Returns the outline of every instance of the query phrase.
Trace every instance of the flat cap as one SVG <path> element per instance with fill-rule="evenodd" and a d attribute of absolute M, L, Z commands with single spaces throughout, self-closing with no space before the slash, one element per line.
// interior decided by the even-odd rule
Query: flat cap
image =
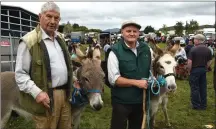
<path fill-rule="evenodd" d="M 121 29 L 123 29 L 128 26 L 132 26 L 131 25 L 136 27 L 140 30 L 141 29 L 141 25 L 140 25 L 137 23 L 133 21 L 127 21 L 123 23 L 121 27 Z"/>
<path fill-rule="evenodd" d="M 198 34 L 194 36 L 194 39 L 199 39 L 197 40 L 205 41 L 205 36 L 202 34 Z"/>

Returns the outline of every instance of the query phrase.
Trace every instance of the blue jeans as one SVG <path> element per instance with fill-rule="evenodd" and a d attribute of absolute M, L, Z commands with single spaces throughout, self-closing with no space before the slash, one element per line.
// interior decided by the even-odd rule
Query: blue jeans
<path fill-rule="evenodd" d="M 204 67 L 199 67 L 195 68 L 192 68 L 190 75 L 189 82 L 191 90 L 191 101 L 193 108 L 198 109 L 205 109 L 207 105 L 207 89 L 206 72 L 206 68 Z"/>

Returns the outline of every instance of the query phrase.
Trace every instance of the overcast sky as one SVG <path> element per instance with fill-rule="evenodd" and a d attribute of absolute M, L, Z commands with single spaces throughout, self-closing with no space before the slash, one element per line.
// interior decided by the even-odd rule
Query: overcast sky
<path fill-rule="evenodd" d="M 142 30 L 148 25 L 150 25 L 157 29 L 161 28 L 164 23 L 168 26 L 173 26 L 178 21 L 186 22 L 192 19 L 197 20 L 200 25 L 209 24 L 215 24 L 215 2 L 55 2 L 59 5 L 61 13 L 61 19 L 62 17 L 61 23 L 67 23 L 68 20 L 71 23 L 77 23 L 81 25 L 87 26 L 89 28 L 97 28 L 103 30 L 113 28 L 120 28 L 123 21 L 129 20 L 133 20 L 142 25 Z M 44 2 L 2 2 L 1 4 L 5 5 L 9 5 L 18 6 L 33 12 L 39 14 L 41 7 Z"/>

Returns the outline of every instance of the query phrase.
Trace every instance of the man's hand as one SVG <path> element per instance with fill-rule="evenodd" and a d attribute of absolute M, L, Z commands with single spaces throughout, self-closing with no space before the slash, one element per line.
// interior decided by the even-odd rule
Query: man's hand
<path fill-rule="evenodd" d="M 136 80 L 136 83 L 135 83 L 137 87 L 147 89 L 148 88 L 148 84 L 147 80 Z"/>
<path fill-rule="evenodd" d="M 46 108 L 50 108 L 49 103 L 50 105 L 50 100 L 48 94 L 47 93 L 42 91 L 42 92 L 39 93 L 36 98 L 36 102 L 38 103 L 42 103 Z"/>
<path fill-rule="evenodd" d="M 74 87 L 78 89 L 80 89 L 80 85 L 78 81 L 76 81 L 78 80 L 74 81 Z"/>

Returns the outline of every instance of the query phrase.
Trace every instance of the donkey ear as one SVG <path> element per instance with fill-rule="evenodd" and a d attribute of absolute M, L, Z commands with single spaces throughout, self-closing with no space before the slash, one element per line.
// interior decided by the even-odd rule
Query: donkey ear
<path fill-rule="evenodd" d="M 89 45 L 86 56 L 88 56 L 86 57 L 92 59 L 93 57 L 93 52 L 92 47 L 93 46 Z"/>
<path fill-rule="evenodd" d="M 180 46 L 180 43 L 175 43 L 171 49 L 169 51 L 174 57 L 176 53 L 181 47 Z"/>
<path fill-rule="evenodd" d="M 73 46 L 74 52 L 76 55 L 76 57 L 72 58 L 73 61 L 80 62 L 81 63 L 83 59 L 86 59 L 87 58 L 80 49 L 80 47 L 76 45 Z"/>
<path fill-rule="evenodd" d="M 95 48 L 94 48 L 92 56 L 93 56 L 92 59 L 98 60 L 101 64 L 101 55 L 100 46 L 95 46 Z"/>
<path fill-rule="evenodd" d="M 149 44 L 155 54 L 159 55 L 163 55 L 163 51 L 154 41 L 150 40 L 149 39 Z"/>

